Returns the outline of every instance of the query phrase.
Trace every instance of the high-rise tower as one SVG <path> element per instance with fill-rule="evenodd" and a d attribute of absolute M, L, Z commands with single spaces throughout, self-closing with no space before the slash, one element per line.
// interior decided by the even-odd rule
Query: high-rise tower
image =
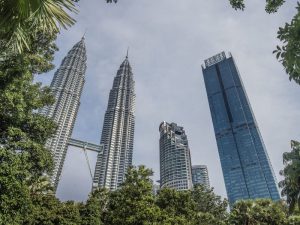
<path fill-rule="evenodd" d="M 135 108 L 135 93 L 134 88 L 135 84 L 131 67 L 128 60 L 128 54 L 121 65 L 113 82 L 113 86 L 110 92 L 107 109 L 105 114 L 101 139 L 101 144 L 103 144 L 103 153 L 98 154 L 93 181 L 93 188 L 98 187 L 104 187 L 114 191 L 124 180 L 128 167 L 132 165 L 132 159 L 134 135 L 135 118 L 134 114 Z"/>
<path fill-rule="evenodd" d="M 168 188 L 173 188 L 177 190 L 186 190 L 192 188 L 191 163 L 190 150 L 188 146 L 188 142 L 187 137 L 183 128 L 179 126 L 175 123 L 170 124 L 166 122 L 162 122 L 159 127 L 160 135 L 160 182 L 161 188 L 167 187 Z"/>
<path fill-rule="evenodd" d="M 223 51 L 222 53 L 205 60 L 205 68 L 202 68 L 214 128 L 227 192 L 230 204 L 233 204 L 236 200 L 243 199 L 268 198 L 275 200 L 280 199 L 272 167 L 256 121 L 237 68 L 231 55 L 228 59 Z"/>
<path fill-rule="evenodd" d="M 205 165 L 193 165 L 192 168 L 192 177 L 193 185 L 201 184 L 207 188 L 211 187 L 210 186 L 208 172 L 207 166 Z"/>
<path fill-rule="evenodd" d="M 71 136 L 78 110 L 79 109 L 81 93 L 84 85 L 86 66 L 86 51 L 83 37 L 68 53 L 55 73 L 51 85 L 50 84 L 51 91 L 55 98 L 55 102 L 53 105 L 43 108 L 40 113 L 47 116 L 55 121 L 58 126 L 57 130 L 54 136 L 47 141 L 46 146 L 52 153 L 54 161 L 54 169 L 51 175 L 51 181 L 55 189 L 57 188 L 66 155 L 68 140 Z"/>

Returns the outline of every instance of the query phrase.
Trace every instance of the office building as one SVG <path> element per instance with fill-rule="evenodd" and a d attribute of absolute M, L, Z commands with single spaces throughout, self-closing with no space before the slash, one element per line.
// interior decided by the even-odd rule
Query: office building
<path fill-rule="evenodd" d="M 191 162 L 190 151 L 188 143 L 187 137 L 183 128 L 179 126 L 175 123 L 162 122 L 159 127 L 160 135 L 160 139 L 159 143 L 160 149 L 160 182 L 161 188 L 172 188 L 178 190 L 187 190 L 192 188 Z"/>
<path fill-rule="evenodd" d="M 134 88 L 135 84 L 131 67 L 128 60 L 128 53 L 126 58 L 121 65 L 114 79 L 112 88 L 110 92 L 107 109 L 105 115 L 101 138 L 101 145 L 103 145 L 103 154 L 98 154 L 93 181 L 93 188 L 104 187 L 113 190 L 117 189 L 124 180 L 128 167 L 132 165 L 135 118 L 134 114 L 135 108 L 135 92 Z"/>
<path fill-rule="evenodd" d="M 46 146 L 52 153 L 54 161 L 54 169 L 50 176 L 51 182 L 56 190 L 58 185 L 65 159 L 69 138 L 71 137 L 80 103 L 80 99 L 85 80 L 86 62 L 86 50 L 84 40 L 84 36 L 68 53 L 55 73 L 51 85 L 50 84 L 51 91 L 55 98 L 55 102 L 53 105 L 45 107 L 40 111 L 40 113 L 54 120 L 58 126 L 55 135 L 47 141 Z"/>
<path fill-rule="evenodd" d="M 227 57 L 225 53 L 223 52 L 205 60 L 205 66 L 202 68 L 213 124 L 222 168 L 228 197 L 230 204 L 238 200 L 243 199 L 269 198 L 275 200 L 280 199 L 273 170 L 262 138 L 238 70 L 232 56 Z"/>
<path fill-rule="evenodd" d="M 192 181 L 194 186 L 198 184 L 200 184 L 208 188 L 210 187 L 209 179 L 207 166 L 205 165 L 193 165 L 192 168 Z"/>

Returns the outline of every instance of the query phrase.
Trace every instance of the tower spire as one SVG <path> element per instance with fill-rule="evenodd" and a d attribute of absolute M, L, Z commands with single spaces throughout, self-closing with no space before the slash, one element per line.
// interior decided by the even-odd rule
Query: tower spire
<path fill-rule="evenodd" d="M 83 34 L 82 39 L 85 39 L 85 35 L 86 35 L 87 30 L 86 28 Z"/>
<path fill-rule="evenodd" d="M 128 57 L 129 47 L 127 48 L 126 59 L 128 59 Z"/>
<path fill-rule="evenodd" d="M 76 112 L 78 112 L 80 104 L 80 98 L 84 84 L 86 67 L 86 51 L 83 39 L 76 43 L 68 53 L 55 73 L 51 85 L 50 84 L 51 92 L 55 97 L 55 103 L 50 106 L 46 106 L 38 111 L 43 115 L 53 119 L 55 123 L 60 125 L 57 129 L 55 135 L 47 140 L 46 145 L 53 157 L 53 171 L 49 174 L 51 183 L 56 191 L 60 178 L 64 164 L 68 146 L 67 143 L 72 133 L 76 118 Z"/>
<path fill-rule="evenodd" d="M 126 58 L 120 66 L 115 76 L 112 88 L 110 92 L 107 106 L 107 110 L 104 117 L 103 128 L 101 138 L 101 143 L 104 146 L 103 153 L 99 154 L 98 153 L 93 182 L 93 190 L 97 187 L 104 187 L 113 190 L 117 189 L 125 179 L 126 170 L 132 165 L 133 144 L 134 138 L 135 116 L 135 98 L 133 74 L 128 60 L 128 49 L 127 51 Z"/>

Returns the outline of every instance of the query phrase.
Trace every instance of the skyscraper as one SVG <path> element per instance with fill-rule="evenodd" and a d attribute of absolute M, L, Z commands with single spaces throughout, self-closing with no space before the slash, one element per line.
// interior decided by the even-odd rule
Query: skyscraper
<path fill-rule="evenodd" d="M 193 185 L 201 184 L 207 188 L 211 187 L 210 186 L 208 172 L 207 166 L 205 165 L 193 165 L 192 168 L 192 179 Z"/>
<path fill-rule="evenodd" d="M 228 197 L 231 204 L 240 199 L 270 198 L 277 201 L 280 198 L 276 184 L 275 178 L 271 164 L 256 121 L 237 68 L 231 55 L 227 58 L 224 52 L 205 60 L 205 68 L 202 68 L 215 134 Z"/>
<path fill-rule="evenodd" d="M 178 190 L 183 190 L 192 189 L 191 161 L 190 152 L 187 137 L 183 128 L 179 126 L 175 123 L 170 124 L 166 122 L 162 122 L 159 127 L 160 135 L 160 182 L 161 188 L 167 187 L 168 188 L 172 188 Z"/>
<path fill-rule="evenodd" d="M 51 175 L 51 182 L 54 186 L 55 190 L 57 188 L 64 163 L 67 150 L 68 140 L 71 136 L 80 103 L 80 98 L 85 80 L 86 62 L 86 51 L 83 37 L 68 53 L 55 73 L 51 85 L 50 84 L 51 91 L 55 98 L 55 103 L 52 105 L 44 108 L 39 112 L 54 120 L 58 126 L 57 130 L 54 136 L 47 141 L 46 145 L 53 155 L 54 163 L 54 169 Z"/>
<path fill-rule="evenodd" d="M 109 95 L 108 106 L 105 114 L 101 140 L 101 144 L 103 144 L 103 154 L 98 154 L 93 181 L 93 187 L 104 187 L 113 190 L 117 188 L 124 180 L 126 171 L 131 164 L 132 166 L 132 159 L 134 135 L 135 118 L 134 114 L 135 108 L 135 95 L 134 88 L 135 84 L 131 67 L 128 60 L 128 54 L 121 65 L 113 82 L 113 85 Z"/>

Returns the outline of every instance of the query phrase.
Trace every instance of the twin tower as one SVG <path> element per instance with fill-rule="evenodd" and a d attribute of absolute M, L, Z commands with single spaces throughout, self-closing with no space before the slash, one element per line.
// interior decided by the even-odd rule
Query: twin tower
<path fill-rule="evenodd" d="M 117 188 L 124 180 L 127 169 L 132 163 L 132 159 L 135 119 L 134 115 L 135 103 L 134 82 L 130 64 L 129 65 L 128 56 L 126 56 L 118 71 L 113 83 L 113 86 L 110 92 L 108 104 L 104 120 L 101 139 L 101 147 L 97 159 L 93 181 L 93 187 L 104 187 L 113 190 Z M 54 136 L 47 141 L 46 146 L 52 153 L 54 161 L 54 169 L 50 177 L 52 184 L 56 190 L 59 182 L 67 151 L 80 103 L 80 98 L 85 80 L 86 62 L 86 49 L 83 37 L 68 53 L 62 62 L 55 74 L 50 87 L 55 98 L 55 104 L 44 108 L 39 112 L 51 118 L 57 123 L 58 127 Z M 97 145 L 93 148 L 97 149 Z"/>
<path fill-rule="evenodd" d="M 226 188 L 230 204 L 240 199 L 269 198 L 275 200 L 279 199 L 275 177 L 261 135 L 240 77 L 232 56 L 227 58 L 224 52 L 205 60 L 203 71 L 204 79 L 212 117 Z M 98 154 L 93 181 L 93 188 L 100 186 L 113 190 L 119 187 L 124 180 L 126 171 L 132 164 L 135 118 L 134 114 L 135 108 L 135 83 L 127 55 L 120 67 L 114 79 L 112 88 L 110 92 L 107 108 L 105 115 L 100 144 L 102 149 Z M 55 120 L 58 125 L 57 133 L 45 144 L 52 153 L 55 167 L 51 176 L 51 181 L 56 190 L 58 184 L 80 103 L 80 98 L 84 83 L 86 66 L 86 51 L 83 37 L 69 52 L 56 72 L 50 87 L 56 100 L 54 105 L 44 108 L 39 112 Z M 180 169 L 176 163 L 181 161 L 183 165 L 187 159 L 191 162 L 187 143 L 187 139 L 183 129 L 173 124 L 162 123 L 160 127 L 161 136 L 160 147 L 161 187 L 179 185 L 184 189 L 189 189 L 192 184 L 185 179 L 190 179 L 191 174 L 188 170 L 186 178 L 178 170 Z"/>

